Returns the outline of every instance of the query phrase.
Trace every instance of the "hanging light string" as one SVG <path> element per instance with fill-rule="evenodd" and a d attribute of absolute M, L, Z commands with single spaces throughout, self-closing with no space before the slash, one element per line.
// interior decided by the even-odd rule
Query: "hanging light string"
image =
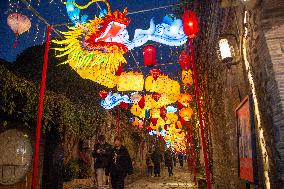
<path fill-rule="evenodd" d="M 42 17 L 38 11 L 33 8 L 29 2 L 26 1 L 28 0 L 19 0 L 25 5 L 26 5 L 29 10 L 37 17 L 38 17 L 38 19 L 42 21 L 42 22 L 48 26 L 51 25 L 46 19 Z M 61 38 L 62 38 L 62 36 L 58 30 L 53 27 L 52 26 L 52 30 Z M 40 0 L 39 1 L 40 3 Z"/>
<path fill-rule="evenodd" d="M 132 12 L 127 13 L 127 15 L 132 15 L 136 14 L 143 13 L 151 11 L 153 11 L 166 8 L 177 6 L 184 4 L 182 3 L 177 3 L 179 4 L 175 4 L 164 6 L 158 7 L 150 9 L 146 9 L 138 11 Z M 66 23 L 56 24 L 52 26 L 55 27 L 70 25 L 74 23 L 70 22 L 67 22 L 69 23 Z M 97 5 L 101 11 L 102 11 L 102 10 L 98 3 L 97 4 Z"/>

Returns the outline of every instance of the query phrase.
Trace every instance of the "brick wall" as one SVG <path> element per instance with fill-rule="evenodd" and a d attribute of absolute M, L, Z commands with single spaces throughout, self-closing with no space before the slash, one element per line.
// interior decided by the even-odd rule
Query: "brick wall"
<path fill-rule="evenodd" d="M 262 5 L 261 24 L 263 31 L 264 37 L 266 42 L 272 69 L 271 69 L 274 74 L 274 83 L 269 87 L 272 100 L 271 102 L 273 106 L 271 112 L 273 116 L 272 118 L 273 124 L 274 134 L 276 145 L 276 147 L 280 157 L 277 160 L 280 167 L 281 180 L 284 181 L 284 111 L 283 113 L 284 107 L 284 10 L 284 1 L 278 0 L 265 0 Z"/>

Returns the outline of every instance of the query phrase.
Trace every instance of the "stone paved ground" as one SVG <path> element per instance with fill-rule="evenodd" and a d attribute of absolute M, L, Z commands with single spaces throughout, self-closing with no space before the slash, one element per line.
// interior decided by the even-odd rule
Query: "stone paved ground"
<path fill-rule="evenodd" d="M 194 184 L 192 181 L 192 176 L 188 172 L 186 169 L 175 168 L 174 170 L 174 174 L 172 177 L 168 177 L 167 170 L 165 169 L 162 170 L 162 174 L 161 177 L 150 177 L 142 178 L 126 186 L 126 189 L 189 189 L 194 188 Z"/>
<path fill-rule="evenodd" d="M 167 169 L 163 168 L 162 170 L 161 168 L 161 177 L 145 177 L 141 176 L 140 178 L 136 179 L 136 181 L 132 182 L 133 179 L 128 179 L 128 181 L 126 181 L 130 184 L 127 184 L 125 189 L 191 189 L 195 188 L 192 179 L 193 181 L 192 176 L 186 169 L 187 168 L 180 169 L 182 168 L 174 168 L 174 175 L 171 177 L 168 176 Z M 69 189 L 95 189 L 95 187 L 89 187 L 83 184 L 78 184 L 78 185 L 68 188 Z"/>

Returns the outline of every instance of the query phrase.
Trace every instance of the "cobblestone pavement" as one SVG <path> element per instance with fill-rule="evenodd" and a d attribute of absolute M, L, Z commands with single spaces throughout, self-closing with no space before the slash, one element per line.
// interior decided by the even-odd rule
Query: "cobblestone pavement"
<path fill-rule="evenodd" d="M 184 168 L 183 169 L 179 168 L 174 168 L 174 175 L 171 177 L 168 176 L 167 171 L 166 169 L 162 169 L 162 172 L 161 177 L 150 177 L 142 178 L 126 186 L 126 189 L 190 189 L 194 188 L 194 183 L 193 183 L 191 174 Z"/>
<path fill-rule="evenodd" d="M 142 177 L 142 176 L 136 180 L 137 181 L 132 182 L 129 180 L 131 183 L 126 185 L 125 189 L 191 189 L 195 188 L 194 185 L 193 181 L 192 176 L 186 169 L 187 168 L 174 168 L 173 172 L 174 174 L 173 176 L 169 177 L 167 171 L 167 169 L 163 168 L 161 170 L 161 177 Z M 77 185 L 68 189 L 97 189 L 94 187 L 88 187 L 84 185 Z"/>

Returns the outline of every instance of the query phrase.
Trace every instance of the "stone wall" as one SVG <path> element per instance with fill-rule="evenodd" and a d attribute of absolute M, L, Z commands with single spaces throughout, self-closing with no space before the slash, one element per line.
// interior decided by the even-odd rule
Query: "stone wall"
<path fill-rule="evenodd" d="M 201 28 L 200 35 L 196 41 L 196 52 L 200 85 L 202 90 L 202 94 L 205 98 L 203 110 L 206 112 L 208 133 L 210 143 L 209 156 L 211 160 L 211 169 L 215 188 L 245 188 L 245 182 L 240 180 L 238 176 L 238 155 L 236 125 L 235 110 L 243 98 L 252 93 L 247 71 L 245 68 L 244 59 L 241 58 L 239 64 L 233 66 L 229 69 L 219 61 L 216 51 L 219 36 L 223 34 L 232 34 L 236 36 L 242 58 L 242 43 L 244 35 L 244 5 L 220 7 L 220 2 L 210 2 L 205 5 L 200 17 L 202 18 L 200 24 Z M 253 8 L 248 10 L 248 35 L 247 39 L 248 45 L 247 52 L 254 83 L 256 90 L 256 97 L 259 103 L 261 128 L 257 128 L 257 158 L 259 177 L 258 185 L 264 188 L 264 167 L 262 157 L 261 144 L 265 141 L 267 153 L 265 155 L 269 161 L 269 175 L 271 184 L 271 188 L 282 188 L 279 186 L 284 186 L 280 178 L 283 173 L 283 154 L 283 120 L 284 79 L 283 44 L 283 37 L 284 33 L 283 24 L 283 2 L 275 1 L 259 1 Z M 258 133 L 263 131 L 263 137 Z"/>

